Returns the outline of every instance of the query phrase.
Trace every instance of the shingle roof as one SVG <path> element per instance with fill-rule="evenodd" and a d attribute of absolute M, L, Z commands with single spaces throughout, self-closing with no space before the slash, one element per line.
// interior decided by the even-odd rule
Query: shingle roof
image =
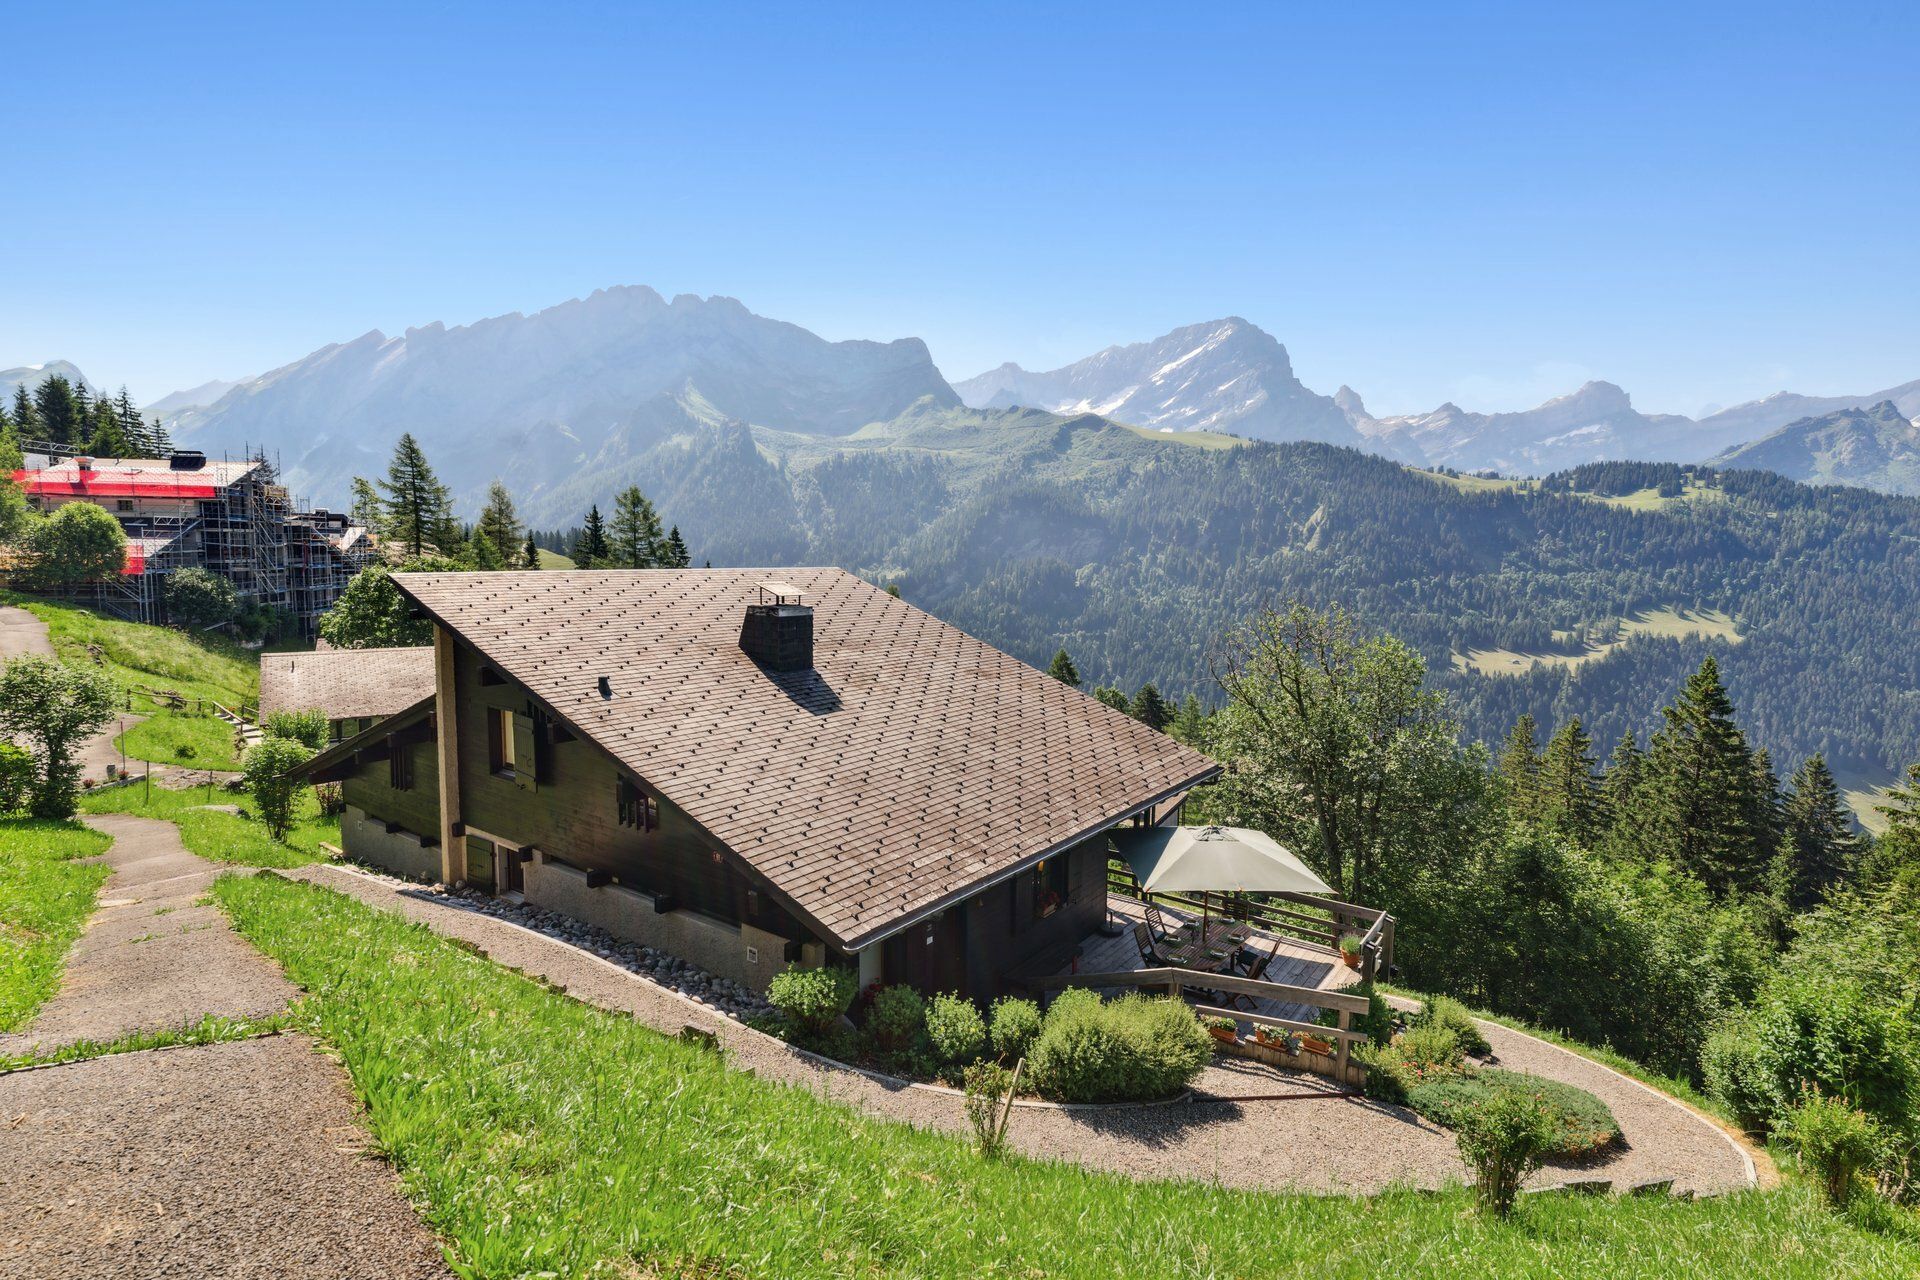
<path fill-rule="evenodd" d="M 1216 772 L 1214 762 L 839 569 L 396 574 L 403 591 L 752 865 L 842 945 L 859 946 L 897 924 Z M 738 646 L 744 610 L 770 575 L 794 582 L 814 609 L 815 669 L 776 675 L 757 666 Z M 611 679 L 610 698 L 597 691 L 602 676 Z"/>
<path fill-rule="evenodd" d="M 435 691 L 433 651 L 430 647 L 339 649 L 310 652 L 262 655 L 260 678 L 260 705 L 262 714 L 319 708 L 331 719 L 387 716 L 400 712 Z"/>

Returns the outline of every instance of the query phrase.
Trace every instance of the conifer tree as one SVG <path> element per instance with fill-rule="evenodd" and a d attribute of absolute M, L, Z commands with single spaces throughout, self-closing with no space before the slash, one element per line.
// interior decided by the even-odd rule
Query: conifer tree
<path fill-rule="evenodd" d="M 1173 719 L 1172 709 L 1152 682 L 1147 682 L 1136 692 L 1129 711 L 1133 718 L 1157 731 L 1164 732 Z"/>
<path fill-rule="evenodd" d="M 490 485 L 487 500 L 475 528 L 492 544 L 500 567 L 511 565 L 521 550 L 523 527 L 520 522 L 511 496 L 505 485 L 496 480 Z"/>
<path fill-rule="evenodd" d="M 666 553 L 666 542 L 659 517 L 652 503 L 637 486 L 630 486 L 616 495 L 614 515 L 608 533 L 613 567 L 641 569 L 661 567 Z"/>
<path fill-rule="evenodd" d="M 665 567 L 677 569 L 687 569 L 690 564 L 690 552 L 676 524 L 669 531 L 667 540 L 665 557 L 666 561 Z"/>
<path fill-rule="evenodd" d="M 75 439 L 77 416 L 71 384 L 62 376 L 56 375 L 42 381 L 33 393 L 34 414 L 43 437 L 56 444 L 71 444 Z"/>
<path fill-rule="evenodd" d="M 1814 754 L 1793 774 L 1783 809 L 1786 868 L 1784 888 L 1788 908 L 1796 913 L 1806 911 L 1819 903 L 1825 892 L 1849 873 L 1859 852 L 1859 842 L 1836 782 L 1821 753 Z"/>
<path fill-rule="evenodd" d="M 1189 693 L 1183 701 L 1172 728 L 1173 736 L 1186 745 L 1200 749 L 1205 736 L 1205 718 L 1196 695 Z"/>
<path fill-rule="evenodd" d="M 538 546 L 531 531 L 527 531 L 521 557 L 521 568 L 528 570 L 539 570 L 541 566 Z"/>
<path fill-rule="evenodd" d="M 1530 713 L 1523 713 L 1515 722 L 1499 754 L 1496 767 L 1501 779 L 1511 815 L 1520 821 L 1533 822 L 1539 818 L 1539 793 L 1542 764 L 1537 742 L 1537 725 Z"/>
<path fill-rule="evenodd" d="M 449 489 L 438 480 L 415 437 L 405 432 L 397 443 L 387 477 L 378 483 L 384 492 L 384 519 L 382 532 L 411 557 L 451 551 L 460 538 L 453 520 Z"/>
<path fill-rule="evenodd" d="M 90 390 L 84 382 L 71 385 L 70 401 L 72 408 L 72 422 L 68 438 L 77 445 L 82 444 L 91 436 L 94 422 L 95 410 Z"/>
<path fill-rule="evenodd" d="M 1067 685 L 1077 688 L 1082 684 L 1082 678 L 1073 661 L 1063 646 L 1057 650 L 1050 664 L 1047 674 Z"/>
<path fill-rule="evenodd" d="M 169 433 L 161 418 L 157 415 L 152 419 L 148 430 L 147 441 L 153 457 L 165 457 L 170 454 L 173 448 Z"/>
<path fill-rule="evenodd" d="M 25 383 L 16 384 L 11 418 L 15 430 L 20 440 L 39 439 L 44 437 L 44 427 L 39 418 L 36 408 Z"/>
<path fill-rule="evenodd" d="M 611 555 L 604 520 L 598 510 L 597 504 L 593 504 L 580 531 L 575 536 L 571 551 L 571 557 L 580 569 L 606 567 Z"/>
<path fill-rule="evenodd" d="M 1644 818 L 1652 850 L 1705 882 L 1712 891 L 1724 895 L 1758 885 L 1773 857 L 1770 834 L 1759 820 L 1765 804 L 1758 794 L 1756 761 L 1734 719 L 1734 708 L 1722 684 L 1715 659 L 1708 655 L 1697 672 L 1688 679 L 1676 701 L 1663 711 L 1664 724 L 1655 734 L 1647 754 Z"/>
<path fill-rule="evenodd" d="M 372 482 L 361 476 L 354 476 L 351 480 L 351 490 L 352 496 L 348 515 L 352 522 L 377 533 L 386 526 L 386 506 Z"/>
<path fill-rule="evenodd" d="M 483 571 L 497 571 L 505 568 L 506 564 L 494 542 L 479 525 L 475 525 L 466 542 L 465 557 L 473 569 Z"/>
<path fill-rule="evenodd" d="M 105 414 L 96 413 L 86 448 L 94 456 L 104 458 L 122 458 L 134 456 L 132 444 L 121 431 L 118 419 L 111 411 L 110 402 L 102 401 L 101 405 L 109 410 Z"/>
<path fill-rule="evenodd" d="M 133 456 L 152 457 L 158 455 L 143 418 L 132 402 L 129 391 L 123 383 L 113 404 L 114 417 L 119 430 Z"/>
<path fill-rule="evenodd" d="M 1127 695 L 1119 688 L 1108 686 L 1098 686 L 1093 691 L 1092 696 L 1101 703 L 1121 713 L 1131 715 L 1131 707 Z"/>
<path fill-rule="evenodd" d="M 1590 740 L 1576 716 L 1560 728 L 1550 740 L 1541 766 L 1537 809 L 1539 822 L 1575 842 L 1591 848 L 1598 837 L 1602 824 L 1602 797 Z"/>

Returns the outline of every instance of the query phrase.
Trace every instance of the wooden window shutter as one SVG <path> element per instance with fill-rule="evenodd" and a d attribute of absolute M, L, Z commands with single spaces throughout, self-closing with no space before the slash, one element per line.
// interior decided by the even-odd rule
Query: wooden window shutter
<path fill-rule="evenodd" d="M 515 763 L 514 780 L 521 788 L 530 790 L 537 789 L 537 759 L 536 736 L 532 716 L 515 713 L 511 716 Z"/>
<path fill-rule="evenodd" d="M 537 783 L 550 784 L 554 781 L 554 767 L 553 760 L 556 723 L 542 710 L 535 708 L 533 713 L 535 748 L 534 746 L 533 769 Z"/>

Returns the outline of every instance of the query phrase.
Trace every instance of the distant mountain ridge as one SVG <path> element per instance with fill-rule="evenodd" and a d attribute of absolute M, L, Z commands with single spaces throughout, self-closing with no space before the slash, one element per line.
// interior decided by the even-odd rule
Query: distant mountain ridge
<path fill-rule="evenodd" d="M 795 325 L 755 315 L 733 298 L 682 295 L 669 302 L 651 288 L 610 288 L 528 315 L 510 314 L 452 328 L 436 323 L 391 338 L 376 330 L 240 384 L 211 405 L 186 409 L 168 421 L 177 442 L 195 447 L 257 446 L 279 453 L 290 486 L 321 501 L 342 501 L 352 475 L 380 472 L 399 433 L 413 431 L 458 497 L 471 501 L 497 476 L 536 504 L 541 494 L 582 472 L 623 459 L 709 417 L 832 436 L 892 418 L 920 399 L 958 406 L 921 340 L 829 342 Z"/>
<path fill-rule="evenodd" d="M 1715 467 L 1762 469 L 1808 483 L 1853 485 L 1887 492 L 1920 496 L 1920 423 L 1888 398 L 1866 409 L 1848 408 L 1796 421 L 1760 439 L 1729 449 L 1713 460 Z"/>
<path fill-rule="evenodd" d="M 10 407 L 18 387 L 24 384 L 30 392 L 41 383 L 52 377 L 62 376 L 75 385 L 86 384 L 95 393 L 99 390 L 88 382 L 78 367 L 65 360 L 54 360 L 43 363 L 0 370 L 0 397 Z"/>
<path fill-rule="evenodd" d="M 1295 377 L 1286 348 L 1264 331 L 1241 318 L 1232 317 L 1180 328 L 1149 342 L 1110 347 L 1074 364 L 1046 372 L 1031 372 L 1011 363 L 953 385 L 963 402 L 973 408 L 1037 408 L 1060 413 L 1094 413 L 1132 425 L 1161 431 L 1217 431 L 1274 441 L 1309 440 L 1358 446 L 1364 444 L 1335 400 L 1308 390 Z"/>

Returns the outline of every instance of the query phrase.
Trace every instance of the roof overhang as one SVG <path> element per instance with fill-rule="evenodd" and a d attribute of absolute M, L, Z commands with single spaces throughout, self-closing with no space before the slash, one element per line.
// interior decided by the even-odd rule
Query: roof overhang
<path fill-rule="evenodd" d="M 326 749 L 290 771 L 288 776 L 316 783 L 340 781 L 368 761 L 387 757 L 389 739 L 410 731 L 409 742 L 426 741 L 433 735 L 430 723 L 436 696 L 431 694 L 406 709 L 377 721 L 369 728 Z"/>

